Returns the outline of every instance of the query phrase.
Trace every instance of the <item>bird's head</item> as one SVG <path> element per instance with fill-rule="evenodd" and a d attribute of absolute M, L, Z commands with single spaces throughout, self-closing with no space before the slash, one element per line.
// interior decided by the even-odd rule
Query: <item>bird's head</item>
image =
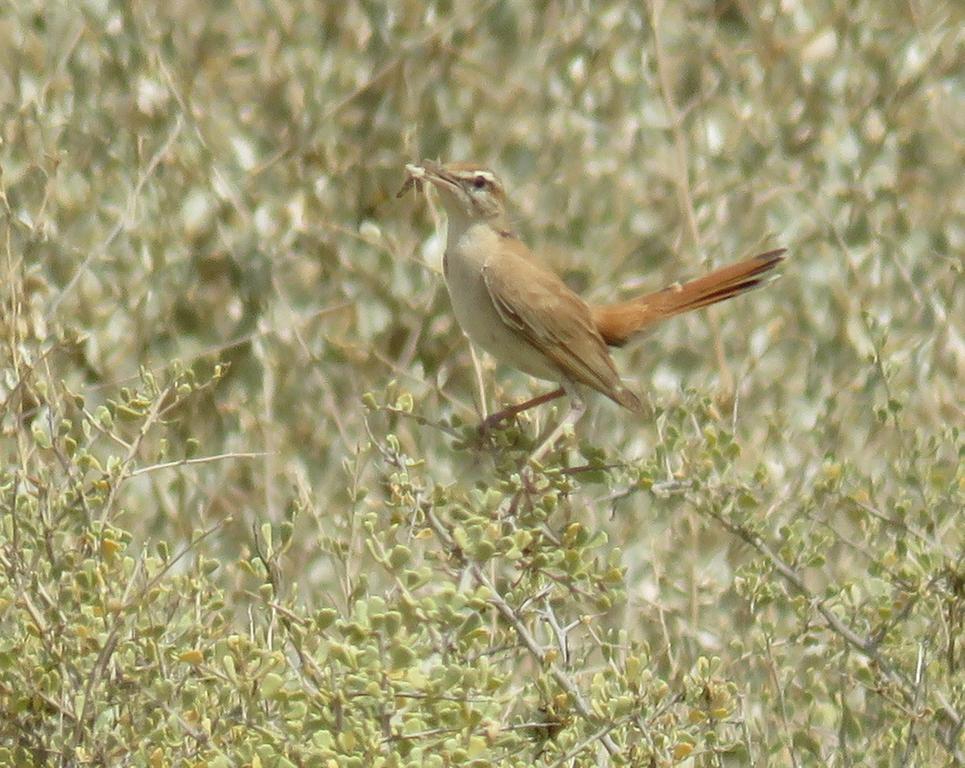
<path fill-rule="evenodd" d="M 506 196 L 502 184 L 492 171 L 476 163 L 463 162 L 442 164 L 426 160 L 419 165 L 406 165 L 407 177 L 406 182 L 399 194 L 403 194 L 412 185 L 426 180 L 437 189 L 451 219 L 466 220 L 470 222 L 485 221 L 501 226 L 506 217 Z"/>

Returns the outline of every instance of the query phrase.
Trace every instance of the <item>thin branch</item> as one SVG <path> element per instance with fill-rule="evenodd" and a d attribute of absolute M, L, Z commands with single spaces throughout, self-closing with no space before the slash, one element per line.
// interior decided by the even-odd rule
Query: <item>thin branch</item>
<path fill-rule="evenodd" d="M 130 445 L 125 456 L 120 464 L 120 471 L 116 480 L 111 483 L 110 491 L 99 520 L 102 525 L 106 522 L 116 501 L 118 491 L 126 478 L 127 469 L 135 457 L 146 435 L 159 419 L 164 402 L 174 389 L 174 385 L 170 384 L 162 391 L 157 394 L 145 418 L 137 435 Z"/>
<path fill-rule="evenodd" d="M 502 596 L 493 583 L 478 565 L 462 556 L 445 527 L 431 509 L 426 509 L 426 516 L 428 521 L 448 550 L 457 554 L 467 567 L 477 584 L 486 588 L 490 594 L 489 600 L 512 627 L 520 640 L 541 667 L 548 668 L 555 681 L 569 696 L 576 710 L 583 718 L 592 723 L 599 719 L 593 714 L 581 691 L 565 672 L 554 662 L 548 660 L 543 650 L 516 612 Z M 620 754 L 620 748 L 609 735 L 610 726 L 599 732 L 598 738 L 611 755 Z"/>
<path fill-rule="evenodd" d="M 124 230 L 134 211 L 138 199 L 144 186 L 179 136 L 183 128 L 183 118 L 178 114 L 173 126 L 161 147 L 150 160 L 146 169 L 140 174 L 134 187 L 128 197 L 124 211 L 118 215 L 117 220 L 105 239 L 98 247 L 93 248 L 76 270 L 66 285 L 53 301 L 50 307 L 49 316 L 55 315 L 61 303 L 74 288 L 95 258 L 103 257 L 114 241 Z"/>
<path fill-rule="evenodd" d="M 605 742 L 609 738 L 608 734 L 621 723 L 615 719 L 614 721 L 607 723 L 595 732 L 579 742 L 566 753 L 551 764 L 550 768 L 560 768 L 570 760 L 574 758 L 598 740 Z"/>
<path fill-rule="evenodd" d="M 666 0 L 650 0 L 650 13 L 658 78 L 673 137 L 676 166 L 676 183 L 680 207 L 685 218 L 690 236 L 696 250 L 703 258 L 703 248 L 689 178 L 688 161 L 689 151 L 682 127 L 686 115 L 680 112 L 674 103 L 670 69 L 662 42 L 660 17 Z M 734 378 L 726 359 L 720 324 L 714 312 L 706 312 L 706 318 L 712 336 L 720 374 L 720 387 L 723 393 L 734 392 Z"/>
<path fill-rule="evenodd" d="M 244 452 L 242 453 L 227 453 L 194 458 L 188 458 L 161 463 L 136 469 L 126 474 L 123 479 L 128 479 L 151 472 L 164 469 L 183 466 L 209 463 L 229 459 L 236 458 L 240 459 L 259 458 L 265 456 L 266 452 Z"/>
<path fill-rule="evenodd" d="M 800 574 L 777 554 L 760 535 L 729 520 L 721 513 L 707 510 L 707 514 L 719 522 L 725 529 L 751 546 L 767 559 L 771 565 L 797 593 L 804 597 L 824 619 L 829 628 L 863 656 L 872 661 L 880 674 L 897 689 L 905 706 L 912 707 L 916 704 L 915 686 L 880 653 L 878 644 L 874 639 L 862 637 L 839 618 L 816 596 L 806 586 Z M 942 743 L 957 765 L 965 765 L 957 740 L 963 728 L 963 717 L 940 692 L 936 692 L 936 697 L 941 705 L 937 713 L 948 724 L 948 732 L 943 734 Z"/>

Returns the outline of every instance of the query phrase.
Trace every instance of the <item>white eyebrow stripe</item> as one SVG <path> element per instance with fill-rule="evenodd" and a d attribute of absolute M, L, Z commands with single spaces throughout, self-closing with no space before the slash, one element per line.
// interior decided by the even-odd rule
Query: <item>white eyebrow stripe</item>
<path fill-rule="evenodd" d="M 491 172 L 483 170 L 474 170 L 472 171 L 463 171 L 458 174 L 460 177 L 468 179 L 474 179 L 478 177 L 482 177 L 490 182 L 495 182 L 495 176 Z"/>

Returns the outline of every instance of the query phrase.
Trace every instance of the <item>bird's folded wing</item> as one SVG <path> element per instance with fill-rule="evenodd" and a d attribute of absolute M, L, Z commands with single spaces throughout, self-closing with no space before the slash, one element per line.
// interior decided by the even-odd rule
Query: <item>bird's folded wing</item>
<path fill-rule="evenodd" d="M 564 375 L 577 382 L 585 384 L 611 397 L 623 389 L 618 375 L 605 343 L 593 324 L 589 308 L 557 275 L 534 264 L 527 258 L 528 250 L 519 240 L 507 239 L 502 242 L 499 254 L 489 259 L 483 269 L 484 280 L 493 304 L 502 320 L 521 335 L 537 352 L 549 359 Z"/>

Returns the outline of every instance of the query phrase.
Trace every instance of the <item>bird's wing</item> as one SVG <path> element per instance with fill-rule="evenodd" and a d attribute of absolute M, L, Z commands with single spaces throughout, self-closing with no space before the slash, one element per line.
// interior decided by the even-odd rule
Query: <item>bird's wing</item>
<path fill-rule="evenodd" d="M 494 306 L 503 322 L 516 331 L 540 354 L 546 357 L 569 379 L 590 386 L 630 409 L 638 410 L 640 406 L 636 397 L 623 387 L 605 342 L 596 328 L 587 304 L 554 273 L 535 264 L 527 246 L 514 238 L 503 238 L 497 252 L 490 256 L 483 268 L 484 281 Z"/>

